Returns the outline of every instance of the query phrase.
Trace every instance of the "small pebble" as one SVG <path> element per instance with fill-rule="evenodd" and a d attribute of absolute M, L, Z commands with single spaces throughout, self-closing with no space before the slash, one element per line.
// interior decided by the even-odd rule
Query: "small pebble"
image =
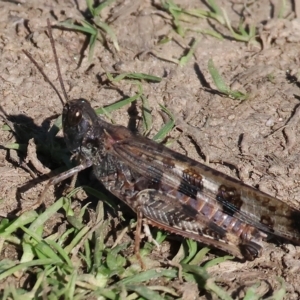
<path fill-rule="evenodd" d="M 268 119 L 265 125 L 268 127 L 272 127 L 274 125 L 274 121 L 271 117 L 270 119 Z"/>

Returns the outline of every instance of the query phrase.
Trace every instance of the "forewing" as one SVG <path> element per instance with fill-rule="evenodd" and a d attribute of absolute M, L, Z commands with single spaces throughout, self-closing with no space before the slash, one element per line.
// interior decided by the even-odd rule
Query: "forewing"
<path fill-rule="evenodd" d="M 115 155 L 138 173 L 154 182 L 159 182 L 162 186 L 166 186 L 172 189 L 176 189 L 182 193 L 195 199 L 201 194 L 202 196 L 208 193 L 215 195 L 214 199 L 210 198 L 212 205 L 218 205 L 224 212 L 237 218 L 244 222 L 268 233 L 280 236 L 298 243 L 300 242 L 300 212 L 282 201 L 270 196 L 251 187 L 237 180 L 198 162 L 169 149 L 162 145 L 142 137 L 134 136 L 135 137 L 117 141 L 113 146 L 112 150 Z"/>

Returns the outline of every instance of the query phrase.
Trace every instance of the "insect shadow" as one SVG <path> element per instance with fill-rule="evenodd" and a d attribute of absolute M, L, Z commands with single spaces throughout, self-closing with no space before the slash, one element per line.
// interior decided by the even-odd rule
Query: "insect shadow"
<path fill-rule="evenodd" d="M 10 130 L 14 138 L 12 143 L 10 142 L 0 145 L 0 148 L 7 150 L 6 158 L 14 167 L 23 169 L 31 175 L 32 180 L 29 180 L 24 186 L 18 188 L 16 198 L 18 204 L 16 210 L 10 212 L 8 216 L 14 216 L 21 209 L 22 199 L 21 194 L 32 188 L 43 181 L 49 178 L 48 174 L 43 175 L 43 174 L 38 175 L 34 167 L 30 161 L 26 162 L 28 142 L 32 139 L 37 147 L 37 159 L 44 165 L 52 169 L 54 169 L 60 165 L 61 165 L 62 155 L 66 161 L 69 156 L 70 158 L 69 152 L 65 149 L 63 138 L 56 138 L 55 141 L 50 141 L 48 134 L 52 120 L 57 118 L 57 115 L 50 116 L 45 119 L 39 127 L 32 118 L 24 114 L 12 115 L 7 115 L 2 107 L 0 109 L 3 121 L 10 127 Z M 60 149 L 61 157 L 59 158 L 55 156 L 54 148 Z M 17 146 L 17 151 L 14 150 Z"/>

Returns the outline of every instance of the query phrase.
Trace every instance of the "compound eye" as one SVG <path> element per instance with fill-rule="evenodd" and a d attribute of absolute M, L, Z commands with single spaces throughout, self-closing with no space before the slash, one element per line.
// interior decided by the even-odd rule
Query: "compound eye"
<path fill-rule="evenodd" d="M 82 114 L 81 110 L 77 109 L 73 111 L 71 111 L 68 115 L 68 123 L 70 126 L 74 126 L 78 125 L 82 118 Z"/>

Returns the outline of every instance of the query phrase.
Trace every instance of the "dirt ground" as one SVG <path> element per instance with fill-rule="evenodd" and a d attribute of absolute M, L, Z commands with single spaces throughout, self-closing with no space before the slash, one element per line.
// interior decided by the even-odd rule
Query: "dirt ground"
<path fill-rule="evenodd" d="M 104 71 L 134 72 L 145 73 L 163 77 L 161 83 L 142 83 L 149 100 L 154 122 L 150 137 L 154 135 L 164 122 L 159 112 L 159 104 L 163 104 L 175 114 L 177 128 L 170 134 L 176 141 L 171 148 L 201 162 L 206 161 L 214 168 L 238 178 L 246 183 L 283 200 L 299 208 L 300 191 L 299 152 L 299 85 L 298 78 L 300 54 L 300 19 L 291 18 L 278 19 L 274 17 L 278 1 L 252 1 L 246 10 L 247 21 L 258 28 L 257 43 L 242 43 L 231 38 L 228 29 L 214 21 L 198 20 L 196 28 L 215 30 L 225 36 L 222 40 L 188 30 L 184 38 L 174 33 L 171 17 L 157 7 L 158 1 L 141 1 L 129 0 L 115 2 L 102 12 L 102 19 L 108 20 L 116 35 L 120 46 L 120 52 L 115 51 L 110 41 L 104 46 L 99 42 L 96 46 L 94 56 L 90 63 L 87 58 L 86 36 L 81 33 L 55 28 L 53 32 L 63 76 L 70 99 L 82 97 L 89 100 L 94 108 L 102 107 L 132 95 L 136 90 L 135 86 L 123 80 L 113 89 L 105 83 Z M 5 149 L 5 145 L 16 143 L 26 145 L 32 137 L 39 146 L 45 142 L 50 125 L 62 111 L 61 103 L 53 90 L 21 50 L 26 49 L 43 67 L 46 74 L 58 86 L 57 75 L 49 40 L 46 31 L 46 18 L 54 25 L 69 18 L 83 19 L 82 13 L 86 10 L 85 1 L 32 1 L 4 1 L 0 3 L 0 70 L 1 112 L 17 132 L 17 136 L 10 131 L 0 130 L 0 167 L 1 173 L 0 184 L 1 206 L 0 213 L 2 217 L 12 216 L 21 207 L 30 206 L 44 186 L 36 184 L 19 198 L 18 189 L 25 185 L 40 173 L 26 160 L 26 152 Z M 262 295 L 268 295 L 280 285 L 275 277 L 280 276 L 286 281 L 287 299 L 300 299 L 300 248 L 290 244 L 278 246 L 266 243 L 263 256 L 251 262 L 242 263 L 233 261 L 223 263 L 209 270 L 219 283 L 236 298 L 240 297 L 241 287 L 250 286 L 259 279 L 266 284 L 261 286 Z M 208 71 L 208 62 L 211 58 L 228 85 L 250 95 L 246 101 L 235 100 L 212 93 L 206 87 L 216 88 Z M 238 25 L 244 1 L 216 1 L 226 11 L 233 25 Z M 169 60 L 181 58 L 194 38 L 200 38 L 195 54 L 186 66 L 181 67 Z M 112 117 L 120 124 L 128 125 L 128 108 L 112 113 Z M 204 2 L 196 0 L 184 1 L 174 1 L 183 7 L 208 9 Z M 52 169 L 55 164 L 51 159 L 42 155 L 40 159 L 45 167 Z M 159 45 L 158 40 L 166 34 L 174 36 L 171 42 Z M 286 16 L 292 8 L 288 7 Z"/>

